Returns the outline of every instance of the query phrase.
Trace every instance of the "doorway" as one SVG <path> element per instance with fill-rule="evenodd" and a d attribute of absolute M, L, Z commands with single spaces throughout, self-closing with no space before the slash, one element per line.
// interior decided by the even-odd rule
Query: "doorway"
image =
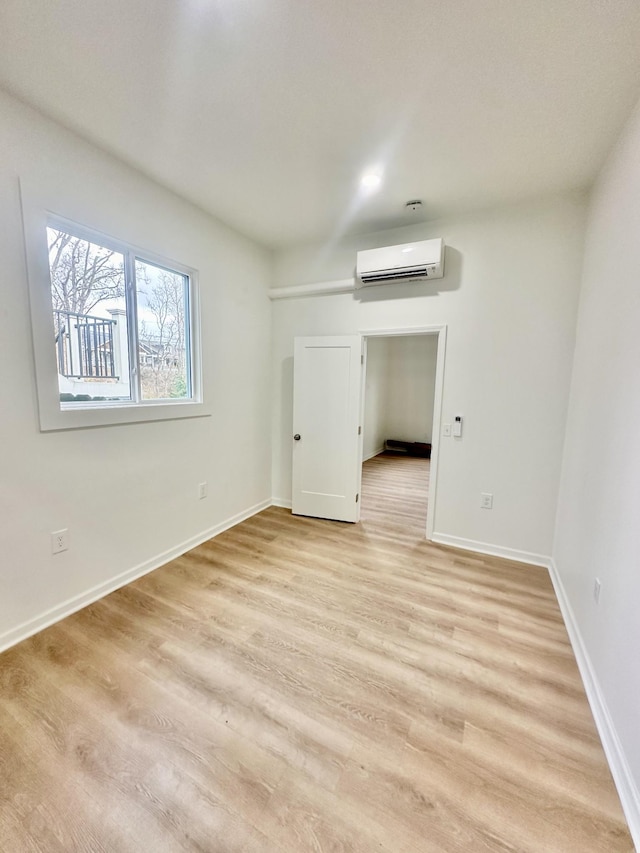
<path fill-rule="evenodd" d="M 364 341 L 364 366 L 362 388 L 362 521 L 389 527 L 397 534 L 401 528 L 410 536 L 421 535 L 431 539 L 435 520 L 438 458 L 446 333 L 446 326 L 408 329 L 361 331 Z"/>

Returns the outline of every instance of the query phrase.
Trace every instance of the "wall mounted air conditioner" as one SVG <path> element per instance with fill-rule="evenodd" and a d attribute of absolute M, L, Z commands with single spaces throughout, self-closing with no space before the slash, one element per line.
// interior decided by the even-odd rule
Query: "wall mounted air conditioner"
<path fill-rule="evenodd" d="M 357 265 L 356 288 L 395 282 L 419 281 L 444 277 L 444 247 L 442 238 L 425 240 L 393 246 L 361 251 L 357 253 Z"/>

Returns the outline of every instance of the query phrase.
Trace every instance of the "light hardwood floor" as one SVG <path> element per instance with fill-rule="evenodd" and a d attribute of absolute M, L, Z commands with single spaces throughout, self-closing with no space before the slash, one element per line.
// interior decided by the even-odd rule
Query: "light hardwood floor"
<path fill-rule="evenodd" d="M 633 849 L 547 573 L 541 569 L 431 545 L 423 539 L 428 462 L 378 458 L 366 464 L 362 524 L 355 526 L 290 516 L 289 510 L 271 508 L 0 656 L 0 851 L 69 851 L 251 853 L 431 853 L 505 851 L 548 853 L 614 853 Z"/>
<path fill-rule="evenodd" d="M 430 478 L 430 460 L 406 456 L 382 453 L 363 464 L 361 519 L 367 530 L 371 530 L 376 536 L 386 536 L 396 542 L 420 544 L 425 535 L 428 497 Z"/>

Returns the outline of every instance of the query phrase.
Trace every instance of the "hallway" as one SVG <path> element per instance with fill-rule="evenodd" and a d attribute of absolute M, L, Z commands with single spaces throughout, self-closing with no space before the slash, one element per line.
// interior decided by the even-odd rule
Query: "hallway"
<path fill-rule="evenodd" d="M 412 538 L 419 540 L 424 539 L 425 535 L 431 461 L 427 459 L 386 453 L 382 453 L 363 463 L 361 522 L 368 531 L 375 531 L 379 534 L 396 535 L 405 542 Z"/>

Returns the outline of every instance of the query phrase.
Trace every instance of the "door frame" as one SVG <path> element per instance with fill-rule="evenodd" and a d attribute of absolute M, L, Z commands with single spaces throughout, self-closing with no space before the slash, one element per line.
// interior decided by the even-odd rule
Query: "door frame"
<path fill-rule="evenodd" d="M 433 413 L 429 494 L 427 510 L 426 539 L 432 541 L 436 514 L 436 502 L 439 464 L 440 440 L 442 429 L 442 402 L 444 386 L 447 328 L 445 323 L 430 326 L 360 329 L 359 333 L 363 340 L 363 351 L 364 355 L 362 377 L 361 408 L 361 423 L 363 423 L 367 361 L 366 356 L 367 349 L 366 342 L 368 338 L 379 337 L 397 337 L 423 335 L 437 335 L 437 348 Z M 363 445 L 363 433 L 360 437 L 360 477 L 362 469 Z"/>

